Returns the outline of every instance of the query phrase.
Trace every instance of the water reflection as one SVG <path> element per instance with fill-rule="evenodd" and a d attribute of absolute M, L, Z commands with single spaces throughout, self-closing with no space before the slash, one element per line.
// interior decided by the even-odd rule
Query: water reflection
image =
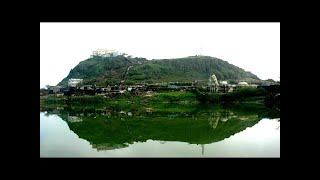
<path fill-rule="evenodd" d="M 257 124 L 262 118 L 269 117 L 280 117 L 279 114 L 273 112 L 270 114 L 266 109 L 261 109 L 253 111 L 245 109 L 235 108 L 195 108 L 193 111 L 165 112 L 147 109 L 141 110 L 108 109 L 108 108 L 95 109 L 64 107 L 41 107 L 39 111 L 44 112 L 45 116 L 57 115 L 66 122 L 69 128 L 81 138 L 89 142 L 93 148 L 99 151 L 105 151 L 126 148 L 133 144 L 146 142 L 151 140 L 159 142 L 162 145 L 166 145 L 167 142 L 183 142 L 200 146 L 202 156 L 205 152 L 205 144 L 210 144 L 221 141 L 244 130 Z"/>

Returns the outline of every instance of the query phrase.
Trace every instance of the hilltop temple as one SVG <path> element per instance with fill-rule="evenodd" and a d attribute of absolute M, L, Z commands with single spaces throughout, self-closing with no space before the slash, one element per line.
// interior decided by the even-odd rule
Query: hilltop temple
<path fill-rule="evenodd" d="M 91 56 L 92 57 L 98 56 L 105 57 L 115 57 L 119 55 L 119 52 L 114 50 L 102 49 L 98 49 L 94 51 L 93 52 Z"/>

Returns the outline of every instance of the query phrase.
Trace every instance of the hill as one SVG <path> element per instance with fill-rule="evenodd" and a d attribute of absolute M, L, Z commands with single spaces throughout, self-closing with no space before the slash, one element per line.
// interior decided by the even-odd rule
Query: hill
<path fill-rule="evenodd" d="M 67 85 L 68 78 L 79 78 L 84 79 L 83 84 L 109 85 L 118 84 L 121 80 L 125 80 L 125 84 L 144 83 L 177 82 L 175 81 L 186 82 L 202 81 L 205 83 L 213 72 L 219 80 L 227 80 L 231 83 L 235 83 L 240 81 L 255 82 L 260 82 L 261 80 L 255 75 L 227 62 L 217 58 L 206 56 L 192 56 L 183 58 L 171 59 L 148 60 L 144 58 L 130 58 L 122 56 L 115 57 L 93 57 L 81 62 L 71 70 L 67 77 L 62 80 L 58 85 Z"/>

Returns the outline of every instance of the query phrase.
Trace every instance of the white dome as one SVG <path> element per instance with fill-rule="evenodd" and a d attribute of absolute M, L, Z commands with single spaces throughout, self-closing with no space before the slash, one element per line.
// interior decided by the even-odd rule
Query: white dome
<path fill-rule="evenodd" d="M 220 81 L 220 85 L 227 85 L 228 84 L 227 81 Z"/>
<path fill-rule="evenodd" d="M 248 83 L 246 82 L 239 82 L 238 85 L 248 85 Z"/>

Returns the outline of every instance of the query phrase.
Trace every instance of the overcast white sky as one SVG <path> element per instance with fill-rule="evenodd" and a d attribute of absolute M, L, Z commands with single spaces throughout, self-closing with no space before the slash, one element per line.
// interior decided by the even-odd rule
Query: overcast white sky
<path fill-rule="evenodd" d="M 48 84 L 55 85 L 68 75 L 69 71 L 80 62 L 90 57 L 92 51 L 98 48 L 103 48 L 112 49 L 139 57 L 144 57 L 148 59 L 175 58 L 184 57 L 194 55 L 199 55 L 202 48 L 202 55 L 210 56 L 219 58 L 253 73 L 261 79 L 266 79 L 271 78 L 275 80 L 279 80 L 280 74 L 280 23 L 40 23 L 40 88 Z"/>

